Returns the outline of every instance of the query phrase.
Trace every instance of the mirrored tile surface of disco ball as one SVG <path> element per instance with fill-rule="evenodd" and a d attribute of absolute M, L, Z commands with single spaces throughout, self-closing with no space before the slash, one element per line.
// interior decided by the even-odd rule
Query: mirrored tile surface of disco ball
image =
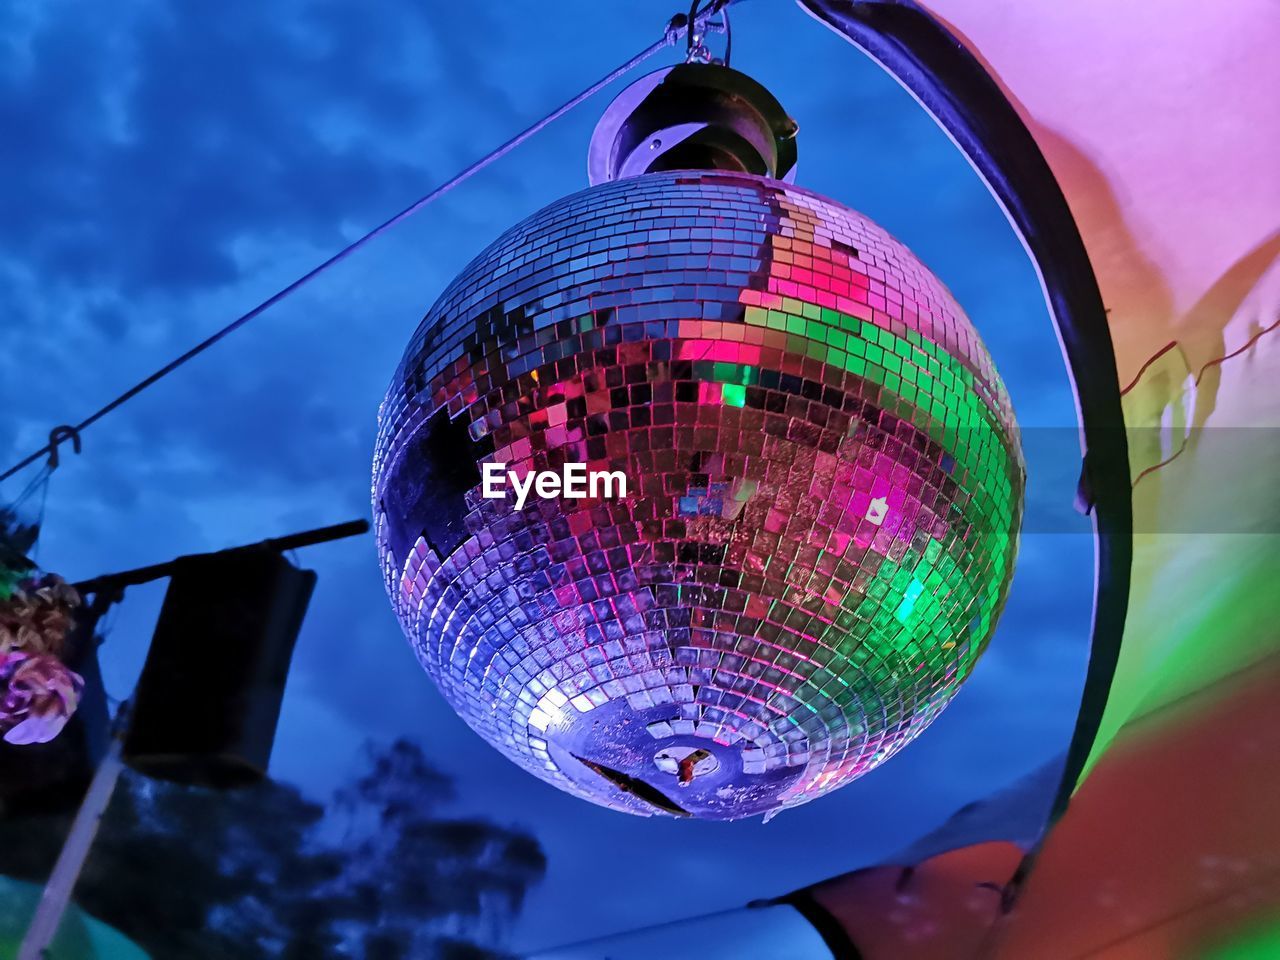
<path fill-rule="evenodd" d="M 956 693 L 992 634 L 1012 577 L 1024 486 L 1023 460 L 1009 399 L 976 332 L 946 289 L 906 248 L 860 214 L 798 187 L 748 175 L 692 171 L 654 174 L 603 184 L 551 204 L 492 243 L 445 291 L 416 332 L 382 408 L 374 471 L 374 506 L 384 573 L 398 616 L 421 662 L 455 710 L 485 739 L 534 774 L 572 793 L 620 810 L 726 819 L 775 812 L 831 791 L 878 765 L 918 734 Z M 485 498 L 481 473 L 488 462 L 525 478 L 531 471 L 561 473 L 569 463 L 626 475 L 627 496 Z"/>

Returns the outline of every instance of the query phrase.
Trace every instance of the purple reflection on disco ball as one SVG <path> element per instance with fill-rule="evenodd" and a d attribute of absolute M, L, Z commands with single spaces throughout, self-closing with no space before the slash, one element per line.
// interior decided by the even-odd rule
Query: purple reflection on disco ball
<path fill-rule="evenodd" d="M 1012 408 L 983 344 L 950 294 L 908 250 L 863 216 L 801 188 L 738 173 L 668 172 L 609 182 L 560 200 L 508 231 L 470 264 L 437 301 L 415 334 L 382 408 L 373 475 L 378 541 L 388 590 L 413 649 L 450 704 L 480 735 L 537 777 L 613 809 L 725 819 L 771 813 L 827 793 L 873 768 L 916 736 L 955 694 L 990 638 L 1012 579 L 1025 470 Z M 501 463 L 520 477 L 574 463 L 626 475 L 627 496 L 501 498 L 483 497 L 482 468 Z"/>

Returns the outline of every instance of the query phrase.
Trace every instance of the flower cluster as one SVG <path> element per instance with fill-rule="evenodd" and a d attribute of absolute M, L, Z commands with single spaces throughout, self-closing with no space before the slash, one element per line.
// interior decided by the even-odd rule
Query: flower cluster
<path fill-rule="evenodd" d="M 56 657 L 62 654 L 66 638 L 73 622 L 73 612 L 80 603 L 80 596 L 76 590 L 56 575 L 47 574 L 21 581 L 4 602 L 0 603 L 0 652 L 20 650 L 35 654 L 47 653 Z"/>
<path fill-rule="evenodd" d="M 45 743 L 57 736 L 76 709 L 83 687 L 83 679 L 50 654 L 30 654 L 17 650 L 0 653 L 0 727 L 5 741 L 16 744 Z"/>
<path fill-rule="evenodd" d="M 41 743 L 55 738 L 77 707 L 84 681 L 60 661 L 80 598 L 75 589 L 53 574 L 21 580 L 0 603 L 0 731 L 7 742 L 18 744 Z"/>

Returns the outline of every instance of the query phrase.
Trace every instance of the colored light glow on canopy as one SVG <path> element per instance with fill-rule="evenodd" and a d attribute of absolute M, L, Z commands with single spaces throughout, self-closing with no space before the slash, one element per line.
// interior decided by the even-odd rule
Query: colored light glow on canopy
<path fill-rule="evenodd" d="M 1023 462 L 1010 402 L 976 333 L 946 289 L 906 249 L 861 215 L 802 189 L 752 175 L 685 171 L 608 182 L 550 205 L 494 242 L 449 286 L 416 333 L 381 411 L 374 486 L 379 544 L 389 591 L 418 657 L 456 711 L 482 736 L 531 772 L 563 789 L 616 809 L 726 819 L 778 811 L 840 787 L 891 756 L 929 724 L 966 678 L 991 635 L 1011 579 L 1022 506 Z M 481 467 L 496 462 L 518 473 L 560 469 L 569 462 L 626 473 L 626 498 L 530 499 L 523 507 L 479 496 Z M 685 783 L 654 760 L 696 751 L 710 755 Z"/>

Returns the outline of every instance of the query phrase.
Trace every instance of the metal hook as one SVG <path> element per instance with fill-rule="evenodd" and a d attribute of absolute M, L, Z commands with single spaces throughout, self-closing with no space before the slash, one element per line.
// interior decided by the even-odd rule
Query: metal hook
<path fill-rule="evenodd" d="M 73 452 L 77 455 L 81 453 L 82 445 L 80 434 L 77 428 L 64 424 L 51 429 L 49 436 L 49 448 L 48 469 L 53 470 L 59 466 L 59 452 L 60 444 L 69 438 L 72 442 Z"/>
<path fill-rule="evenodd" d="M 685 63 L 715 63 L 715 59 L 705 42 L 708 34 L 714 31 L 728 33 L 728 17 L 727 10 L 730 0 L 692 0 L 688 14 L 677 14 L 668 26 L 668 32 L 683 25 L 687 48 Z M 716 23 L 711 20 L 719 12 L 722 16 L 721 22 Z"/>

